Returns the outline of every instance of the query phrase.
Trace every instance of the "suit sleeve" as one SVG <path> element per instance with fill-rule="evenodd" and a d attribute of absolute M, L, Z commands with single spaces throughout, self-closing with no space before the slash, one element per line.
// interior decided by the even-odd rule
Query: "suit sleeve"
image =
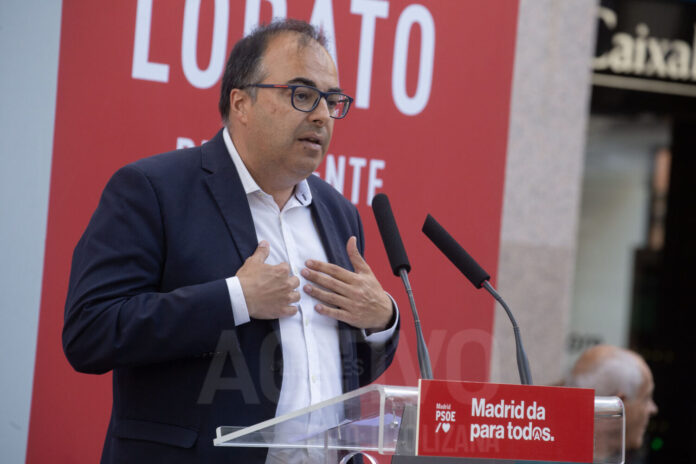
<path fill-rule="evenodd" d="M 199 356 L 214 351 L 222 330 L 235 328 L 225 279 L 199 283 L 165 292 L 159 288 L 166 258 L 166 237 L 162 215 L 155 190 L 146 176 L 134 166 L 127 166 L 116 173 L 105 188 L 100 202 L 74 252 L 63 329 L 63 347 L 68 360 L 76 370 L 89 373 L 102 373 L 117 367 L 146 364 Z"/>

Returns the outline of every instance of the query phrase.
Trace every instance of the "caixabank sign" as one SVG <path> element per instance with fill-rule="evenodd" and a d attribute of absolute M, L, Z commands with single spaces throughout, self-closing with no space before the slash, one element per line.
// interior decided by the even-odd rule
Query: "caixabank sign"
<path fill-rule="evenodd" d="M 571 462 L 593 462 L 594 395 L 592 390 L 571 388 L 526 386 L 472 382 L 461 382 L 430 380 L 422 380 L 420 384 L 418 425 L 417 454 L 425 456 L 445 456 Z"/>
<path fill-rule="evenodd" d="M 599 94 L 593 96 L 593 109 L 606 110 L 639 110 L 671 111 L 675 102 L 681 106 L 696 107 L 696 4 L 680 2 L 645 0 L 603 0 L 598 9 L 597 43 L 592 66 L 593 73 L 592 82 Z"/>

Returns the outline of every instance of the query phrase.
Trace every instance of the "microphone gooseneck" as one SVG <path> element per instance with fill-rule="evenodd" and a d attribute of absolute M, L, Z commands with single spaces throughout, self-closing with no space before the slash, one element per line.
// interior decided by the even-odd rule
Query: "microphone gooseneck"
<path fill-rule="evenodd" d="M 431 363 L 429 355 L 422 332 L 420 322 L 408 276 L 411 268 L 391 207 L 388 197 L 381 193 L 375 196 L 372 202 L 373 211 L 392 270 L 395 275 L 401 278 L 407 293 L 415 325 L 419 366 L 422 379 L 433 379 Z"/>
<path fill-rule="evenodd" d="M 511 322 L 515 339 L 517 363 L 521 383 L 525 385 L 532 385 L 532 379 L 527 357 L 522 344 L 519 327 L 509 307 L 489 282 L 490 276 L 432 216 L 428 214 L 422 229 L 425 234 L 442 252 L 467 278 L 476 288 L 485 288 L 503 307 Z"/>
<path fill-rule="evenodd" d="M 484 281 L 482 285 L 501 305 L 506 312 L 512 324 L 516 346 L 516 358 L 521 385 L 532 385 L 532 381 L 530 369 L 528 363 L 528 359 L 524 350 L 518 325 L 511 311 L 506 303 L 488 281 Z"/>

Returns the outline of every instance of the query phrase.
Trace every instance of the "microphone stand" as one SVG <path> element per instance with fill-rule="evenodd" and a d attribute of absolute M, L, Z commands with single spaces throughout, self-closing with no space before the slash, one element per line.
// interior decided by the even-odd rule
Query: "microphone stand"
<path fill-rule="evenodd" d="M 408 276 L 408 272 L 406 268 L 403 267 L 399 269 L 399 273 L 407 293 L 414 320 L 417 340 L 417 349 L 419 366 L 422 379 L 429 380 L 433 379 L 431 363 L 429 355 L 422 332 L 420 322 Z"/>
<path fill-rule="evenodd" d="M 513 328 L 516 346 L 517 362 L 521 385 L 532 385 L 532 379 L 527 357 L 522 344 L 519 328 L 515 319 L 511 311 L 508 306 L 502 298 L 490 284 L 487 280 L 484 280 L 481 285 L 499 302 L 506 312 L 512 324 Z"/>

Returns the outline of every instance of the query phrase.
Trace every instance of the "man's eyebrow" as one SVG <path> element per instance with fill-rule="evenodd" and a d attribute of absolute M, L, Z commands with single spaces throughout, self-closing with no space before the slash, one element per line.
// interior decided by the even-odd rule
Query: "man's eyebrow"
<path fill-rule="evenodd" d="M 317 84 L 312 80 L 307 78 L 301 77 L 296 77 L 286 82 L 289 84 L 300 84 L 310 86 L 317 88 Z M 338 87 L 335 87 L 328 89 L 328 92 L 342 92 L 342 89 Z"/>

